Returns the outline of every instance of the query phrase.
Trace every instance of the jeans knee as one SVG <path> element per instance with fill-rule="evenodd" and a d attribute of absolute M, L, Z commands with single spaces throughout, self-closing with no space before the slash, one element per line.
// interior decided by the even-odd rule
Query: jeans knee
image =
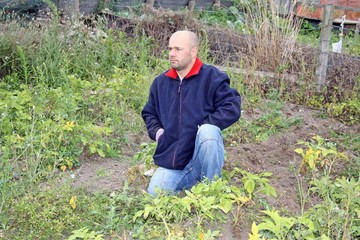
<path fill-rule="evenodd" d="M 204 124 L 200 126 L 198 130 L 198 136 L 199 140 L 203 141 L 204 140 L 211 140 L 222 141 L 222 137 L 220 128 L 214 125 L 210 124 Z"/>

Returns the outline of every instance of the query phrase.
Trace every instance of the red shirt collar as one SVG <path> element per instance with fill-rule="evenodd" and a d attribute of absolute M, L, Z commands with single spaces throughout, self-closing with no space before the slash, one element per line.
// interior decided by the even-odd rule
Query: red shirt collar
<path fill-rule="evenodd" d="M 184 78 L 184 79 L 198 74 L 202 66 L 202 63 L 200 59 L 198 58 L 196 58 L 196 60 L 193 66 L 189 72 Z M 171 68 L 165 75 L 176 80 L 178 75 L 175 69 L 173 68 Z"/>

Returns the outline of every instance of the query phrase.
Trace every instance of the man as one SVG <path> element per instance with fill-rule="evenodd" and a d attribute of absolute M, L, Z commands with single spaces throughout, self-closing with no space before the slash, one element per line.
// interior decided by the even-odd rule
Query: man
<path fill-rule="evenodd" d="M 148 131 L 149 137 L 157 142 L 157 147 L 153 157 L 155 164 L 159 166 L 152 177 L 148 187 L 148 192 L 154 196 L 158 190 L 170 192 L 175 192 L 190 188 L 198 182 L 206 178 L 210 180 L 220 177 L 224 162 L 224 146 L 221 131 L 235 122 L 240 118 L 241 106 L 241 99 L 239 94 L 235 89 L 229 88 L 230 80 L 226 73 L 220 71 L 213 66 L 203 64 L 197 56 L 199 44 L 196 34 L 190 31 L 177 31 L 170 37 L 168 50 L 171 69 L 157 76 L 151 86 L 148 101 L 141 112 Z"/>

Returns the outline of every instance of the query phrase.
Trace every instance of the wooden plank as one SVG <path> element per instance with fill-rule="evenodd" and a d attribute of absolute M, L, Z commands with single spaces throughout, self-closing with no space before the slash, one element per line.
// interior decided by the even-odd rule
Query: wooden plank
<path fill-rule="evenodd" d="M 298 80 L 298 76 L 296 75 L 284 73 L 277 73 L 261 71 L 257 71 L 246 69 L 234 68 L 230 67 L 216 66 L 218 69 L 225 72 L 229 70 L 230 71 L 236 73 L 245 75 L 258 77 L 268 79 L 266 80 L 278 79 L 287 80 L 293 83 L 294 83 Z"/>

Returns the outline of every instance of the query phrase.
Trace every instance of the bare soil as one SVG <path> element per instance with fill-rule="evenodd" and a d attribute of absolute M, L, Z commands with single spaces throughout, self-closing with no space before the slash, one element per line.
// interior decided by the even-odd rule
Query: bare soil
<path fill-rule="evenodd" d="M 319 117 L 321 112 L 292 104 L 284 104 L 283 113 L 290 117 L 301 117 L 303 120 L 303 124 L 289 128 L 286 132 L 271 137 L 266 141 L 258 143 L 238 144 L 238 146 L 226 147 L 227 155 L 227 160 L 225 165 L 225 169 L 230 170 L 235 167 L 239 167 L 253 173 L 258 173 L 266 171 L 273 173 L 270 180 L 271 185 L 275 188 L 278 196 L 275 198 L 267 198 L 267 201 L 270 206 L 295 215 L 300 213 L 301 209 L 297 179 L 298 171 L 301 159 L 294 151 L 297 147 L 298 140 L 308 140 L 315 135 L 319 135 L 325 138 L 329 138 L 332 132 L 342 134 L 359 132 L 359 125 L 347 126 L 328 118 L 324 119 Z M 138 147 L 142 141 L 149 141 L 145 133 L 144 135 L 132 136 L 128 145 L 124 149 L 124 154 L 120 159 L 100 158 L 84 154 L 81 158 L 81 166 L 77 169 L 69 173 L 73 179 L 74 186 L 84 188 L 90 193 L 98 191 L 112 192 L 113 191 L 121 191 L 124 181 L 128 181 L 135 186 L 145 191 L 148 179 L 139 176 L 140 172 L 134 165 L 131 158 L 138 150 Z M 248 239 L 248 235 L 252 221 L 251 219 L 244 216 L 238 225 L 233 225 L 232 217 L 230 216 L 228 222 L 222 226 L 223 230 L 220 239 L 226 240 L 233 239 Z M 308 202 L 306 207 L 313 205 L 318 200 L 314 197 L 313 202 Z M 242 117 L 247 118 L 254 117 L 245 112 Z M 350 157 L 354 157 L 351 152 L 349 152 Z M 249 209 L 251 212 L 251 205 Z"/>

